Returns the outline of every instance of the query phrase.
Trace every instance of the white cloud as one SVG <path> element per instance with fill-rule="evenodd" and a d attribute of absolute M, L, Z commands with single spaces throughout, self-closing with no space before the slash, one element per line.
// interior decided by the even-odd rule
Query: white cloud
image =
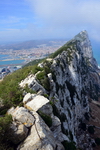
<path fill-rule="evenodd" d="M 74 0 L 37 0 L 26 0 L 28 1 L 36 16 L 41 19 L 41 21 L 45 26 L 46 27 L 52 29 L 52 33 L 53 32 L 56 34 L 58 31 L 58 35 L 65 36 L 65 33 L 61 33 L 64 31 L 69 33 L 69 31 L 73 31 L 76 34 L 77 31 L 80 32 L 79 30 L 83 30 L 84 29 L 88 30 L 89 34 L 94 38 L 96 37 L 94 33 L 93 35 L 93 31 L 98 34 L 100 33 L 99 29 L 100 25 L 100 1 L 98 0 L 90 0 L 86 1 Z M 47 32 L 48 36 L 52 36 L 48 33 L 50 32 Z M 75 28 L 75 32 L 74 30 Z M 72 35 L 72 32 L 71 33 Z M 67 38 L 67 35 L 66 36 Z"/>
<path fill-rule="evenodd" d="M 89 34 L 89 38 L 90 37 L 99 41 L 100 41 L 100 36 L 99 38 L 100 32 L 100 8 L 100 1 L 98 0 L 87 0 L 89 1 L 83 0 L 85 1 L 79 0 L 24 0 L 26 5 L 29 4 L 30 7 L 33 12 L 33 17 L 32 19 L 30 15 L 28 21 L 28 15 L 27 18 L 22 18 L 13 15 L 7 18 L 4 19 L 3 20 L 1 16 L 1 20 L 2 30 L 3 30 L 3 24 L 9 28 L 10 26 L 10 29 L 6 31 L 4 29 L 4 31 L 0 31 L 0 36 L 1 36 L 0 40 L 25 40 L 47 38 L 71 38 L 75 35 L 82 30 L 87 30 Z M 13 26 L 15 29 L 12 30 Z M 33 22 L 31 23 L 28 22 Z"/>
<path fill-rule="evenodd" d="M 19 23 L 22 18 L 18 18 L 14 16 L 8 16 L 8 17 L 4 19 L 5 18 L 1 19 L 3 18 L 0 19 L 1 24 L 6 24 Z"/>

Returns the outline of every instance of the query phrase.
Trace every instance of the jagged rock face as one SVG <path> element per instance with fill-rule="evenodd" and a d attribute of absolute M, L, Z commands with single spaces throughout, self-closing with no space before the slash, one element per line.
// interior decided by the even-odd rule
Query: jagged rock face
<path fill-rule="evenodd" d="M 29 75 L 26 79 L 21 81 L 20 86 L 21 87 L 25 87 L 27 84 L 32 90 L 36 91 L 36 92 L 41 90 L 44 94 L 45 90 L 38 82 L 37 82 L 35 78 L 37 77 L 33 75 Z"/>
<path fill-rule="evenodd" d="M 36 75 L 31 75 L 21 82 L 19 86 L 23 87 L 27 84 L 29 88 L 35 90 L 38 94 L 28 94 L 24 97 L 23 101 L 24 105 L 27 109 L 31 107 L 30 111 L 32 110 L 33 112 L 38 110 L 39 115 L 47 117 L 48 115 L 52 121 L 52 125 L 51 123 L 50 128 L 51 132 L 45 125 L 39 116 L 33 113 L 33 116 L 36 115 L 35 119 L 35 123 L 31 128 L 29 135 L 24 142 L 22 142 L 18 149 L 22 149 L 23 150 L 28 148 L 30 144 L 30 138 L 35 142 L 31 143 L 30 149 L 34 150 L 39 149 L 50 150 L 48 149 L 55 150 L 59 150 L 64 149 L 61 143 L 68 141 L 68 142 L 73 141 L 76 143 L 76 146 L 84 147 L 84 143 L 82 142 L 84 135 L 80 137 L 76 134 L 78 134 L 79 128 L 80 123 L 84 122 L 84 120 L 89 119 L 89 99 L 97 100 L 97 98 L 100 92 L 100 86 L 97 84 L 100 83 L 99 70 L 96 61 L 94 60 L 91 45 L 86 31 L 83 31 L 76 36 L 70 41 L 63 46 L 51 60 L 51 58 L 47 59 L 44 63 L 37 65 L 43 68 L 46 66 L 46 82 L 48 78 L 50 84 L 50 88 L 45 89 L 39 82 Z M 41 136 L 40 140 L 38 135 L 34 136 L 36 132 L 35 125 L 41 127 L 37 129 Z M 43 94 L 48 94 L 48 99 L 43 97 Z M 91 144 L 87 147 L 92 150 Z M 41 137 L 43 143 L 42 148 L 41 147 Z M 35 110 L 35 102 L 37 107 Z M 61 144 L 57 147 L 58 143 Z M 41 135 L 41 130 L 43 131 Z M 47 130 L 49 132 L 48 136 Z M 46 141 L 44 145 L 44 141 Z M 36 73 L 39 74 L 40 72 Z M 52 142 L 55 141 L 55 143 Z M 48 66 L 49 63 L 49 68 Z"/>
<path fill-rule="evenodd" d="M 86 57 L 90 59 L 91 62 L 93 58 L 93 54 L 91 45 L 90 41 L 88 37 L 87 31 L 83 31 L 81 32 L 73 38 L 78 41 L 77 44 L 77 46 L 79 46 L 81 50 L 82 54 L 83 52 L 84 57 Z"/>
<path fill-rule="evenodd" d="M 76 135 L 80 121 L 80 120 L 84 120 L 84 117 L 89 111 L 88 97 L 86 94 L 87 89 L 89 81 L 89 77 L 88 70 L 85 58 L 84 57 L 82 54 L 82 52 L 74 48 L 64 51 L 60 54 L 54 59 L 51 67 L 53 71 L 52 77 L 53 81 L 53 87 L 50 92 L 51 92 L 51 96 L 55 98 L 57 101 L 55 104 L 55 108 L 57 112 L 53 112 L 60 118 L 62 125 L 62 129 L 64 133 L 65 134 L 71 139 L 75 141 L 77 143 Z M 71 57 L 72 57 L 68 64 L 68 59 L 70 59 L 69 57 Z M 69 52 L 70 52 L 70 56 L 69 56 Z"/>
<path fill-rule="evenodd" d="M 58 142 L 56 140 L 53 135 L 53 134 L 48 127 L 41 118 L 36 112 L 32 112 L 33 115 L 35 116 L 36 120 L 35 124 L 32 127 L 30 131 L 30 134 L 29 135 L 23 143 L 19 145 L 21 146 L 18 147 L 18 150 L 27 150 L 25 149 L 32 150 L 38 150 L 36 149 L 43 150 L 64 150 L 64 147 Z"/>

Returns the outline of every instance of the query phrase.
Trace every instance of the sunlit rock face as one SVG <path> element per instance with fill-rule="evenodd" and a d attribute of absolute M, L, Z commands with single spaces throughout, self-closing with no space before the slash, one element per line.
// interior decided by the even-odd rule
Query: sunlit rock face
<path fill-rule="evenodd" d="M 92 57 L 92 51 L 88 37 L 86 32 L 84 31 L 79 34 L 73 39 L 63 47 L 64 51 L 54 58 L 51 67 L 53 71 L 52 76 L 53 87 L 50 92 L 51 92 L 51 96 L 54 97 L 57 102 L 55 102 L 55 107 L 54 111 L 55 115 L 60 118 L 61 122 L 62 129 L 64 134 L 70 139 L 77 143 L 77 139 L 76 136 L 80 122 L 80 121 L 85 119 L 85 115 L 88 114 L 89 110 L 89 105 L 87 92 L 89 83 L 89 66 L 88 66 Z"/>
<path fill-rule="evenodd" d="M 93 54 L 91 45 L 88 35 L 87 31 L 83 31 L 81 32 L 77 35 L 76 35 L 74 39 L 78 41 L 78 46 L 80 46 L 80 48 L 83 53 L 84 57 L 88 57 L 91 61 L 93 58 Z"/>
<path fill-rule="evenodd" d="M 100 84 L 99 70 L 96 62 L 93 57 L 92 48 L 86 31 L 82 31 L 52 55 L 52 58 L 50 58 L 38 65 L 45 70 L 38 72 L 34 75 L 30 75 L 24 80 L 20 84 L 21 88 L 28 84 L 28 87 L 34 90 L 38 94 L 29 94 L 31 93 L 26 94 L 23 100 L 25 110 L 28 109 L 28 113 L 32 115 L 33 118 L 35 118 L 34 124 L 31 125 L 29 134 L 25 140 L 19 145 L 18 150 L 22 149 L 22 150 L 26 149 L 33 150 L 39 149 L 40 150 L 66 150 L 65 142 L 75 142 L 76 147 L 84 148 L 88 150 L 92 149 L 92 142 L 86 145 L 83 141 L 85 136 L 84 131 L 79 137 L 80 125 L 81 123 L 89 120 L 89 100 L 99 100 L 100 87 L 99 82 Z M 39 75 L 43 75 L 43 71 L 45 76 L 39 79 Z M 87 135 L 87 142 L 90 137 L 91 136 Z M 37 77 L 38 74 L 38 78 Z"/>

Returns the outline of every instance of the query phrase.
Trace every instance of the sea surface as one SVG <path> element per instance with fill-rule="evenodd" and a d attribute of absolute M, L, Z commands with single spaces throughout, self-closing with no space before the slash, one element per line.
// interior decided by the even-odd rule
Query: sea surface
<path fill-rule="evenodd" d="M 10 58 L 9 57 L 9 55 L 5 55 L 1 54 L 3 55 L 0 54 L 0 61 L 6 59 Z"/>
<path fill-rule="evenodd" d="M 100 66 L 100 51 L 96 50 L 93 50 L 93 56 L 96 60 L 99 66 Z"/>
<path fill-rule="evenodd" d="M 0 53 L 0 67 L 3 66 L 15 65 L 15 66 L 19 64 L 22 65 L 24 65 L 22 64 L 26 61 L 24 60 L 19 60 L 21 59 L 14 60 L 9 60 L 11 59 L 12 59 L 11 56 L 7 55 L 1 55 Z M 100 52 L 94 51 L 93 53 L 94 57 L 97 61 L 97 62 L 100 67 Z M 10 59 L 8 60 L 6 59 Z"/>
<path fill-rule="evenodd" d="M 1 55 L 0 53 L 0 67 L 3 66 L 15 65 L 15 66 L 20 64 L 20 65 L 24 63 L 25 60 L 19 60 L 21 59 L 16 60 L 12 60 L 11 56 L 7 55 Z"/>

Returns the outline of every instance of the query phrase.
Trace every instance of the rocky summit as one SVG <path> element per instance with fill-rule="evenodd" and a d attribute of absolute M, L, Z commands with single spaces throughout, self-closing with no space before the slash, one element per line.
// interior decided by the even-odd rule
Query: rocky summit
<path fill-rule="evenodd" d="M 93 124 L 93 113 L 92 108 L 95 112 L 95 107 L 100 107 L 99 101 L 100 95 L 100 71 L 96 61 L 93 57 L 92 47 L 86 31 L 82 31 L 72 39 L 50 56 L 37 65 L 42 69 L 34 74 L 32 73 L 19 83 L 20 88 L 23 89 L 27 85 L 28 88 L 35 92 L 34 94 L 23 90 L 23 96 L 24 94 L 23 102 L 23 106 L 13 107 L 9 109 L 7 113 L 12 115 L 13 122 L 10 127 L 11 138 L 10 140 L 17 146 L 16 150 L 81 150 L 92 150 L 100 148 L 99 145 L 100 135 L 96 137 L 95 130 L 96 132 L 97 125 Z"/>

